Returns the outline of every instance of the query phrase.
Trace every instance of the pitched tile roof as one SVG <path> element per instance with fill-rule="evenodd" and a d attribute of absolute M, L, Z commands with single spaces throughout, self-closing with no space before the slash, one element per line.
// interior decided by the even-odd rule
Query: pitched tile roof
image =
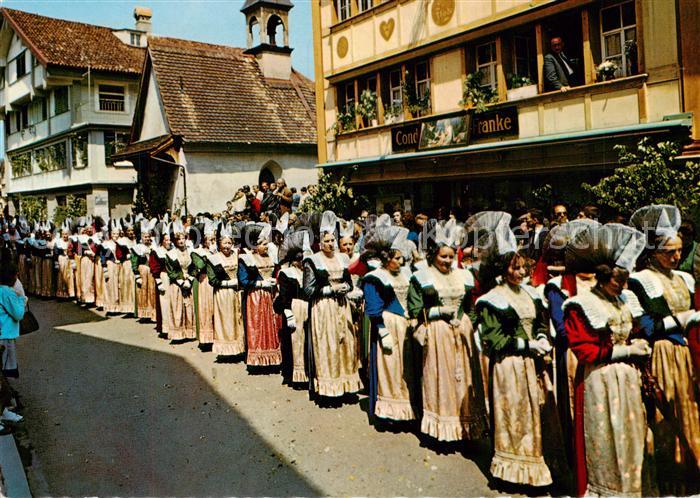
<path fill-rule="evenodd" d="M 137 75 L 141 73 L 146 49 L 127 45 L 117 38 L 111 28 L 52 18 L 12 9 L 1 8 L 2 15 L 42 64 L 79 69 L 87 69 L 132 74 Z"/>
<path fill-rule="evenodd" d="M 149 53 L 171 134 L 182 136 L 184 142 L 262 144 L 302 144 L 311 145 L 316 143 L 315 109 L 314 88 L 312 82 L 294 70 L 290 81 L 266 80 L 255 57 L 244 53 L 243 49 L 162 37 L 152 37 L 149 41 Z"/>

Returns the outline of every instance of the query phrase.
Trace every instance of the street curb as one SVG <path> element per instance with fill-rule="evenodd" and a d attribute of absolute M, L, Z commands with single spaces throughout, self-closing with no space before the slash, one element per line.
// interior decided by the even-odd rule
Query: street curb
<path fill-rule="evenodd" d="M 13 435 L 0 436 L 0 466 L 4 483 L 4 495 L 9 498 L 31 498 L 31 493 L 24 470 L 16 445 Z"/>

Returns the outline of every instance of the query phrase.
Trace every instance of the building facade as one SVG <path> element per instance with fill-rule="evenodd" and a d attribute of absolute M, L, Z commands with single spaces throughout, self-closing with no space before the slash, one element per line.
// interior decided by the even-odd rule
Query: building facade
<path fill-rule="evenodd" d="M 23 197 L 34 196 L 46 202 L 48 218 L 52 218 L 56 206 L 66 202 L 66 195 L 84 197 L 90 214 L 102 216 L 121 216 L 131 208 L 136 177 L 133 168 L 115 168 L 111 156 L 125 147 L 137 98 L 138 87 L 151 20 L 150 9 L 136 8 L 135 13 L 136 25 L 134 29 L 114 29 L 51 18 L 9 9 L 2 9 L 2 26 L 0 30 L 0 61 L 3 77 L 0 86 L 0 110 L 4 116 L 5 148 L 6 164 L 3 194 L 7 197 L 8 211 L 18 212 Z"/>
<path fill-rule="evenodd" d="M 181 213 L 222 212 L 241 186 L 284 178 L 289 186 L 300 187 L 317 182 L 316 157 L 316 114 L 313 82 L 294 70 L 291 63 L 292 50 L 288 45 L 288 13 L 293 5 L 287 0 L 247 0 L 242 9 L 248 32 L 248 49 L 171 38 L 151 37 L 149 43 L 129 145 L 118 157 L 117 164 L 133 164 L 137 171 L 142 199 L 153 212 L 160 213 L 167 209 Z"/>
<path fill-rule="evenodd" d="M 615 144 L 633 144 L 644 136 L 682 141 L 688 154 L 698 153 L 700 99 L 698 46 L 700 5 L 696 0 L 383 0 L 313 0 L 313 14 L 320 168 L 346 175 L 356 189 L 374 195 L 379 211 L 386 203 L 428 207 L 456 205 L 470 211 L 501 206 L 505 199 L 521 198 L 527 202 L 541 185 L 550 184 L 555 196 L 577 199 L 581 183 L 595 181 L 616 165 Z M 561 80 L 560 74 L 549 70 L 556 45 L 563 46 L 564 71 L 570 81 L 561 89 L 551 80 Z M 609 73 L 598 65 L 609 60 Z"/>

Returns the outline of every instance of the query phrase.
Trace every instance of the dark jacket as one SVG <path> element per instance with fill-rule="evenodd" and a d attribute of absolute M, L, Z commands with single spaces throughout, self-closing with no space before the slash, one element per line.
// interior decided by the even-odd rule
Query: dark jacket
<path fill-rule="evenodd" d="M 574 73 L 569 76 L 560 57 L 550 53 L 544 56 L 543 72 L 544 74 L 544 85 L 545 91 L 559 90 L 564 86 L 576 86 L 576 80 L 577 66 L 571 59 L 566 59 L 567 63 Z"/>

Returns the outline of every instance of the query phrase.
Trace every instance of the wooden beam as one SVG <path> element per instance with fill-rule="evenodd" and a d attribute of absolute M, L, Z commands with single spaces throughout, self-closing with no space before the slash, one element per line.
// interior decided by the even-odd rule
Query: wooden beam
<path fill-rule="evenodd" d="M 357 108 L 359 104 L 360 100 L 359 90 L 358 79 L 353 80 L 354 90 L 354 101 L 355 109 L 356 129 L 361 129 L 363 123 L 362 116 L 357 112 Z"/>
<path fill-rule="evenodd" d="M 589 14 L 588 9 L 584 8 L 581 12 L 582 33 L 583 45 L 584 78 L 584 84 L 588 85 L 595 82 L 595 69 L 591 47 L 590 36 L 590 31 Z"/>
<path fill-rule="evenodd" d="M 409 112 L 407 101 L 407 97 L 405 94 L 406 65 L 405 63 L 401 65 L 401 71 L 402 93 L 402 104 L 404 116 L 404 121 L 411 118 L 410 110 Z"/>
<path fill-rule="evenodd" d="M 496 36 L 496 59 L 497 63 L 496 68 L 497 88 L 499 101 L 502 102 L 507 100 L 507 86 L 504 68 L 503 66 L 502 43 L 501 36 Z"/>
<path fill-rule="evenodd" d="M 536 45 L 537 75 L 538 94 L 544 93 L 544 73 L 543 69 L 544 59 L 544 44 L 542 26 L 540 22 L 535 25 Z"/>
<path fill-rule="evenodd" d="M 638 91 L 638 98 L 639 120 L 640 123 L 648 123 L 648 99 L 647 86 L 646 81 Z"/>
<path fill-rule="evenodd" d="M 324 77 L 323 78 L 324 71 L 322 41 L 322 33 L 320 5 L 321 0 L 312 0 L 312 13 L 313 35 L 314 57 L 314 68 L 316 76 L 315 81 L 316 124 L 317 140 L 317 154 L 319 163 L 323 163 L 327 162 L 326 124 L 325 115 L 326 108 L 325 104 Z M 338 99 L 333 99 L 336 104 Z"/>
<path fill-rule="evenodd" d="M 636 38 L 637 47 L 638 71 L 639 74 L 645 73 L 645 63 L 644 40 L 643 5 L 643 0 L 635 0 Z M 679 16 L 681 13 L 677 13 Z"/>

